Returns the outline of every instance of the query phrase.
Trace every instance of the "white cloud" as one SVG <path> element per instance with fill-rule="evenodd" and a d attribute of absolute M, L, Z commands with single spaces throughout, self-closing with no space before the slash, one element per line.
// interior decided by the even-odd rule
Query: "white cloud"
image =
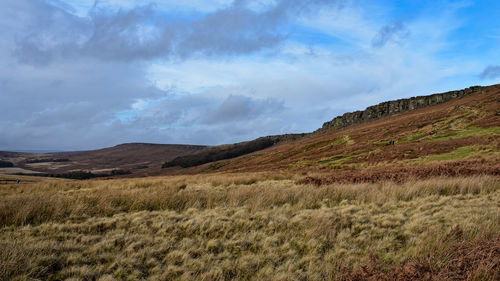
<path fill-rule="evenodd" d="M 346 4 L 341 9 L 323 6 L 292 16 L 287 13 L 295 12 L 298 1 L 263 0 L 250 3 L 250 10 L 231 5 L 232 1 L 159 1 L 149 8 L 131 9 L 149 2 L 125 0 L 100 1 L 101 13 L 86 17 L 94 1 L 66 1 L 75 8 L 65 7 L 65 12 L 42 1 L 32 2 L 19 0 L 0 11 L 0 83 L 0 109 L 6 117 L 0 123 L 0 149 L 82 149 L 106 146 L 132 141 L 175 143 L 220 144 L 246 140 L 264 135 L 313 131 L 332 118 L 347 111 L 357 110 L 382 101 L 465 87 L 478 81 L 479 74 L 487 64 L 498 64 L 475 59 L 443 55 L 458 44 L 448 36 L 467 23 L 453 11 L 440 13 L 432 11 L 401 22 L 406 35 L 382 34 L 383 44 L 373 47 L 374 38 L 385 28 L 397 22 L 383 6 Z M 195 12 L 197 19 L 187 18 L 182 32 L 162 34 L 167 40 L 156 40 L 157 32 L 166 32 L 177 25 L 159 20 L 150 25 L 150 15 L 160 16 L 163 11 Z M 270 9 L 279 15 L 279 21 L 264 13 Z M 333 2 L 315 0 L 321 4 Z M 276 3 L 283 4 L 274 10 Z"/>

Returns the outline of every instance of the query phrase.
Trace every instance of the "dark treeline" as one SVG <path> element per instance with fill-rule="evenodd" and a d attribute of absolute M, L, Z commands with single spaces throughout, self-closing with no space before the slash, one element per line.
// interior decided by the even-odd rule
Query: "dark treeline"
<path fill-rule="evenodd" d="M 132 174 L 131 173 L 131 172 L 127 170 L 123 170 L 119 169 L 117 170 L 113 170 L 109 173 L 93 173 L 89 171 L 75 171 L 64 173 L 57 174 L 35 173 L 32 174 L 28 173 L 17 173 L 17 175 L 23 175 L 36 176 L 47 177 L 62 178 L 80 180 L 85 180 L 95 178 L 115 176 Z"/>
<path fill-rule="evenodd" d="M 282 141 L 293 140 L 304 137 L 307 134 L 286 134 L 288 135 L 283 135 L 262 137 L 251 141 L 244 142 L 227 145 L 212 147 L 193 154 L 178 157 L 163 164 L 162 168 L 165 168 L 179 166 L 184 168 L 196 166 L 216 161 L 233 158 L 270 147 Z"/>
<path fill-rule="evenodd" d="M 74 171 L 66 173 L 50 175 L 48 176 L 52 177 L 62 178 L 73 179 L 82 180 L 95 178 L 104 177 L 123 175 L 131 174 L 131 172 L 127 170 L 113 170 L 109 173 L 97 173 L 95 174 L 91 172 L 87 171 Z"/>
<path fill-rule="evenodd" d="M 8 161 L 4 161 L 0 160 L 0 167 L 4 168 L 5 167 L 14 167 L 14 164 L 13 163 Z"/>
<path fill-rule="evenodd" d="M 30 159 L 25 161 L 25 163 L 38 163 L 55 162 L 69 162 L 70 160 L 66 158 L 55 158 L 57 159 L 51 158 L 44 158 L 40 159 Z"/>

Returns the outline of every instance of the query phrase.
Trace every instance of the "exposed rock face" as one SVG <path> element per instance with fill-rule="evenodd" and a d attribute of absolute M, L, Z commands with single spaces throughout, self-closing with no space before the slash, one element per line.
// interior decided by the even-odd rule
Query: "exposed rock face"
<path fill-rule="evenodd" d="M 322 132 L 333 128 L 338 129 L 344 129 L 349 126 L 379 119 L 385 117 L 400 113 L 443 103 L 457 98 L 461 98 L 467 95 L 483 91 L 486 87 L 477 86 L 473 86 L 466 89 L 435 94 L 424 96 L 419 96 L 410 98 L 384 102 L 367 108 L 363 111 L 358 111 L 347 113 L 337 117 L 330 121 L 323 124 L 322 128 L 319 129 L 315 132 Z"/>

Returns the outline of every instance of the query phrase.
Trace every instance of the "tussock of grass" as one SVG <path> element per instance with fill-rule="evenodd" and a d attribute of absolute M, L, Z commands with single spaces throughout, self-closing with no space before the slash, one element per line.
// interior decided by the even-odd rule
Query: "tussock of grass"
<path fill-rule="evenodd" d="M 409 182 L 401 185 L 391 183 L 320 186 L 296 185 L 284 175 L 262 174 L 248 174 L 88 181 L 84 182 L 60 181 L 1 185 L 0 210 L 0 280 L 48 279 L 59 280 L 71 278 L 79 280 L 336 280 L 341 277 L 342 267 L 356 268 L 364 263 L 369 253 L 374 253 L 389 267 L 412 257 L 435 253 L 442 243 L 442 237 L 460 225 L 466 239 L 473 239 L 479 235 L 500 233 L 500 185 L 497 177 L 443 178 Z M 446 256 L 442 256 L 432 266 L 438 267 Z"/>

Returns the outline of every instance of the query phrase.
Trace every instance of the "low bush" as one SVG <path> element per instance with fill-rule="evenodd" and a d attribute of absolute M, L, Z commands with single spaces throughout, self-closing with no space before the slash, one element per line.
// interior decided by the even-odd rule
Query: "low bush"
<path fill-rule="evenodd" d="M 0 167 L 14 167 L 14 164 L 13 163 L 8 161 L 4 161 L 0 160 Z"/>

